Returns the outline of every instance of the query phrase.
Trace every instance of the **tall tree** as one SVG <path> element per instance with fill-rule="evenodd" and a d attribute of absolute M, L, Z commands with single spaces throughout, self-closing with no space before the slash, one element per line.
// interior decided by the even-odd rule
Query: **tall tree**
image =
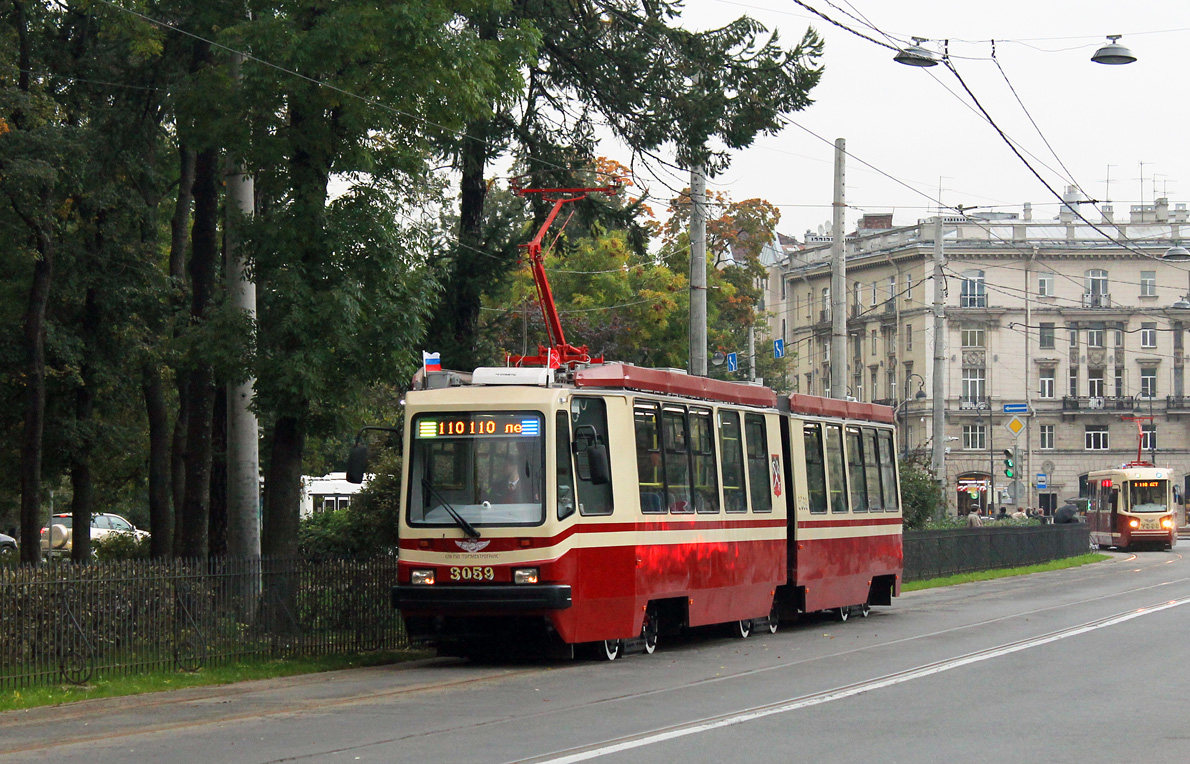
<path fill-rule="evenodd" d="M 516 264 L 503 242 L 485 239 L 480 217 L 489 184 L 486 175 L 489 162 L 507 147 L 542 185 L 567 185 L 573 167 L 587 165 L 594 151 L 594 120 L 597 114 L 637 156 L 652 156 L 666 144 L 674 148 L 679 163 L 705 162 L 712 171 L 725 165 L 728 151 L 748 145 L 757 134 L 779 130 L 781 115 L 809 105 L 809 92 L 821 74 L 815 63 L 822 44 L 811 29 L 795 47 L 786 49 L 758 23 L 745 16 L 720 29 L 696 33 L 676 27 L 682 4 L 676 0 L 615 0 L 591 5 L 563 0 L 514 0 L 504 11 L 470 15 L 469 21 L 481 36 L 490 37 L 530 24 L 541 32 L 536 61 L 516 102 L 496 107 L 491 118 L 469 122 L 466 133 L 450 146 L 461 174 L 457 247 L 444 267 L 448 300 L 441 302 L 432 325 L 431 340 L 460 369 L 477 363 L 475 347 L 480 298 L 484 285 L 495 282 Z M 539 220 L 544 211 L 540 206 L 534 211 Z"/>

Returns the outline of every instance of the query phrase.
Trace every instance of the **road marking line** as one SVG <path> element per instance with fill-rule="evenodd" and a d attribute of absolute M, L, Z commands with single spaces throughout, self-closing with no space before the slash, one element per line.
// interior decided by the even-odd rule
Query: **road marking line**
<path fill-rule="evenodd" d="M 843 687 L 751 709 L 626 738 L 613 743 L 592 748 L 581 749 L 565 755 L 523 760 L 543 764 L 571 764 L 653 744 L 743 723 L 774 715 L 822 704 L 925 677 L 1122 623 L 1143 616 L 1190 603 L 1190 598 L 1184 598 L 1130 611 L 1036 637 L 1011 643 Z"/>

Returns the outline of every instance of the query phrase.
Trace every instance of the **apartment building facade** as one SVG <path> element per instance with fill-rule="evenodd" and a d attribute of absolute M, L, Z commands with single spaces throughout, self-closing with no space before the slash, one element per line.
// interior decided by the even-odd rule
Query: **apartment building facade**
<path fill-rule="evenodd" d="M 1073 198 L 1055 220 L 1033 220 L 1031 212 L 942 217 L 943 331 L 939 367 L 945 397 L 943 470 L 950 514 L 1013 504 L 1051 509 L 1080 493 L 1080 478 L 1095 470 L 1142 458 L 1171 469 L 1180 490 L 1190 469 L 1190 400 L 1185 387 L 1185 332 L 1190 326 L 1190 262 L 1177 262 L 1166 252 L 1190 241 L 1190 223 L 1185 204 L 1133 205 L 1128 222 L 1114 222 L 1111 206 L 1103 206 L 1092 225 L 1078 218 Z M 845 245 L 847 293 L 842 301 L 831 299 L 830 243 L 817 241 L 769 266 L 767 302 L 775 335 L 784 338 L 795 393 L 831 394 L 831 316 L 841 303 L 847 315 L 847 366 L 838 381 L 856 399 L 887 404 L 896 408 L 902 454 L 929 463 L 933 445 L 935 219 L 896 229 L 865 217 Z M 1004 449 L 1019 449 L 1015 482 L 1004 475 Z"/>

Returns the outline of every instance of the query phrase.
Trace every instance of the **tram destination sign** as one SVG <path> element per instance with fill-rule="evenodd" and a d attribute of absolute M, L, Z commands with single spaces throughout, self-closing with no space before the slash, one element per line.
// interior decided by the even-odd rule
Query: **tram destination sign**
<path fill-rule="evenodd" d="M 499 413 L 455 413 L 418 417 L 415 421 L 415 439 L 446 438 L 531 437 L 542 436 L 541 418 L 530 414 L 517 412 Z"/>

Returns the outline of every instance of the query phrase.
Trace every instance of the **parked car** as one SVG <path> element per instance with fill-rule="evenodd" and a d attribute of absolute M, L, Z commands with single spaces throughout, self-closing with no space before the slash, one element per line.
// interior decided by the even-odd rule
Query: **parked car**
<path fill-rule="evenodd" d="M 54 514 L 50 528 L 41 528 L 41 547 L 43 554 L 51 553 L 56 554 L 67 554 L 72 550 L 73 531 L 71 514 Z M 138 538 L 146 538 L 151 534 L 136 528 L 126 519 L 118 515 L 106 513 L 97 513 L 92 515 L 90 527 L 91 542 L 116 533 L 132 533 Z"/>
<path fill-rule="evenodd" d="M 0 565 L 15 564 L 19 558 L 17 545 L 15 539 L 5 534 L 0 533 Z"/>

